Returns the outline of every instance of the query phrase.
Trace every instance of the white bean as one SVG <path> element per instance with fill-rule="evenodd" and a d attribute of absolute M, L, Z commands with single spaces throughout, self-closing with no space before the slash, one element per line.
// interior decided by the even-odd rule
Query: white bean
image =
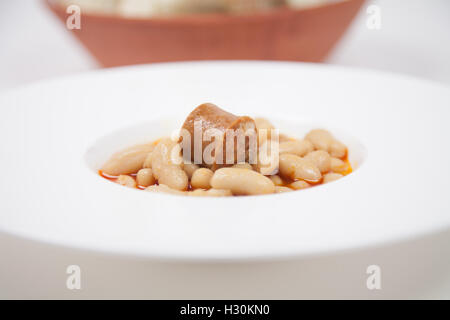
<path fill-rule="evenodd" d="M 149 152 L 145 159 L 144 163 L 143 164 L 143 168 L 151 168 L 152 158 L 152 152 Z"/>
<path fill-rule="evenodd" d="M 349 170 L 348 164 L 340 159 L 332 157 L 331 160 L 331 171 L 335 172 L 336 173 L 343 173 Z"/>
<path fill-rule="evenodd" d="M 130 176 L 126 175 L 119 175 L 118 180 L 117 178 L 117 183 L 119 183 L 119 184 L 127 187 L 134 188 L 136 187 L 136 183 L 134 179 Z"/>
<path fill-rule="evenodd" d="M 282 176 L 295 180 L 303 180 L 314 183 L 319 182 L 322 177 L 320 170 L 311 162 L 295 155 L 287 154 L 280 155 L 279 164 L 280 172 Z"/>
<path fill-rule="evenodd" d="M 337 158 L 343 158 L 345 157 L 347 153 L 347 149 L 345 145 L 340 142 L 336 140 L 335 140 L 331 143 L 329 151 L 330 155 Z"/>
<path fill-rule="evenodd" d="M 171 139 L 162 139 L 155 148 L 152 153 L 152 166 L 153 174 L 160 184 L 163 184 L 177 190 L 186 190 L 188 186 L 188 176 L 182 168 L 178 152 L 179 145 Z M 180 161 L 178 164 L 175 160 Z"/>
<path fill-rule="evenodd" d="M 347 154 L 347 150 L 346 146 L 334 138 L 331 133 L 325 130 L 321 129 L 317 129 L 309 131 L 305 138 L 311 142 L 317 150 L 323 150 L 329 152 L 331 156 L 338 158 L 343 158 Z"/>
<path fill-rule="evenodd" d="M 268 131 L 269 134 L 271 130 L 275 128 L 272 123 L 268 120 L 264 118 L 257 118 L 259 117 L 255 118 L 254 119 L 256 126 L 256 128 L 258 131 L 263 129 Z"/>
<path fill-rule="evenodd" d="M 275 128 L 267 119 L 263 118 L 254 118 L 255 123 L 258 136 L 258 140 L 259 144 L 263 143 L 263 142 L 271 139 L 271 134 L 273 129 L 275 129 Z"/>
<path fill-rule="evenodd" d="M 275 193 L 279 193 L 292 192 L 293 190 L 287 187 L 281 186 L 275 186 Z"/>
<path fill-rule="evenodd" d="M 146 188 L 145 191 L 153 192 L 158 193 L 166 193 L 178 195 L 186 195 L 186 192 L 181 191 L 173 189 L 166 185 L 162 184 L 158 185 L 152 185 Z"/>
<path fill-rule="evenodd" d="M 270 179 L 259 173 L 251 170 L 235 168 L 222 168 L 215 172 L 211 180 L 212 187 L 216 189 L 225 189 L 229 190 L 236 195 L 253 195 L 274 193 L 275 187 L 273 183 Z"/>
<path fill-rule="evenodd" d="M 155 147 L 153 143 L 149 144 L 145 144 L 133 146 L 114 154 L 104 165 L 101 170 L 105 173 L 112 176 L 116 176 L 130 174 L 135 173 L 143 167 L 143 164 L 147 156 Z"/>
<path fill-rule="evenodd" d="M 214 173 L 212 170 L 205 168 L 201 168 L 193 172 L 193 174 L 191 180 L 191 184 L 193 188 L 206 189 L 210 189 L 211 187 L 210 181 Z"/>
<path fill-rule="evenodd" d="M 259 145 L 257 162 L 255 165 L 255 171 L 256 171 L 264 175 L 272 175 L 278 173 L 279 157 L 279 145 L 277 141 L 267 140 Z"/>
<path fill-rule="evenodd" d="M 140 186 L 147 187 L 154 184 L 155 182 L 155 178 L 154 178 L 152 169 L 148 168 L 144 168 L 144 169 L 139 170 L 136 176 L 136 180 L 138 185 Z"/>
<path fill-rule="evenodd" d="M 182 191 L 186 190 L 188 186 L 188 178 L 185 172 L 180 168 L 176 166 L 166 166 L 161 169 L 158 179 L 157 179 L 159 183 L 167 185 L 171 188 Z"/>
<path fill-rule="evenodd" d="M 186 173 L 187 174 L 189 179 L 191 179 L 194 172 L 198 169 L 199 169 L 199 166 L 195 164 L 189 163 L 185 163 L 183 167 L 183 169 Z"/>
<path fill-rule="evenodd" d="M 310 161 L 323 173 L 330 171 L 331 165 L 331 158 L 327 151 L 321 150 L 316 150 L 318 151 L 313 151 L 307 154 L 304 158 L 305 159 Z"/>
<path fill-rule="evenodd" d="M 179 154 L 176 154 L 179 146 L 177 142 L 174 141 L 169 138 L 162 138 L 158 143 L 154 149 L 152 153 L 151 160 L 151 166 L 154 172 L 157 176 L 160 168 L 164 166 L 170 166 L 175 165 L 181 168 L 182 161 L 178 162 L 179 158 Z"/>
<path fill-rule="evenodd" d="M 303 140 L 293 140 L 279 143 L 279 153 L 281 154 L 286 153 L 293 154 L 299 156 L 303 156 L 310 152 L 314 150 L 314 146 L 313 145 L 310 141 L 302 139 Z"/>
<path fill-rule="evenodd" d="M 290 187 L 296 190 L 299 190 L 304 189 L 310 187 L 310 185 L 306 182 L 302 180 L 298 180 L 290 184 Z"/>
<path fill-rule="evenodd" d="M 191 192 L 187 192 L 187 194 L 191 196 L 208 197 L 219 197 L 232 196 L 232 192 L 230 190 L 216 189 L 202 190 L 204 189 L 198 189 Z"/>
<path fill-rule="evenodd" d="M 339 179 L 343 177 L 343 175 L 338 173 L 327 173 L 329 174 L 325 174 L 323 179 L 323 183 L 328 183 Z"/>
<path fill-rule="evenodd" d="M 238 163 L 232 166 L 233 168 L 237 168 L 246 169 L 253 170 L 252 164 L 251 166 L 249 163 L 241 162 L 243 163 Z"/>
<path fill-rule="evenodd" d="M 321 150 L 329 151 L 330 146 L 334 139 L 330 132 L 326 130 L 320 129 L 314 129 L 309 132 L 305 137 L 305 139 L 309 140 L 314 146 L 316 149 Z"/>
<path fill-rule="evenodd" d="M 284 183 L 280 176 L 276 175 L 273 175 L 269 177 L 271 179 L 275 186 L 280 186 L 284 184 Z"/>

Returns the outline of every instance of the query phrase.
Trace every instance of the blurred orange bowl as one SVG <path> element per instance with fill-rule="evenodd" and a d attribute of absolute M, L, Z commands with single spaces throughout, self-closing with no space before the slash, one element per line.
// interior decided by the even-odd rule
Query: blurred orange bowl
<path fill-rule="evenodd" d="M 317 62 L 323 60 L 341 37 L 363 4 L 364 0 L 344 0 L 310 8 L 297 10 L 289 8 L 274 9 L 270 11 L 249 15 L 203 14 L 148 18 L 143 19 L 85 13 L 81 13 L 81 29 L 75 29 L 71 31 L 101 64 L 106 67 L 156 62 L 196 60 L 281 60 Z M 64 7 L 50 0 L 45 0 L 53 12 L 65 23 L 69 15 Z"/>

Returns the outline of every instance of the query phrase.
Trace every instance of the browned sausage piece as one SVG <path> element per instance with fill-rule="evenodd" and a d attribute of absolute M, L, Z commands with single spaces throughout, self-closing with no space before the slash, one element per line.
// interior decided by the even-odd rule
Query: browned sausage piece
<path fill-rule="evenodd" d="M 205 165 L 214 169 L 227 165 L 232 165 L 239 162 L 249 161 L 249 149 L 254 148 L 256 155 L 257 145 L 255 123 L 252 118 L 245 116 L 237 116 L 225 111 L 213 104 L 209 103 L 205 103 L 197 107 L 189 114 L 182 127 L 180 142 L 182 142 L 183 153 L 184 159 L 196 164 Z M 216 154 L 215 149 L 216 144 L 215 139 L 220 139 L 217 143 L 223 143 L 223 152 Z M 226 153 L 228 140 L 233 143 L 229 148 L 232 153 L 228 154 L 228 158 Z M 242 134 L 243 139 L 236 136 Z M 234 137 L 229 136 L 227 141 L 228 134 L 234 135 Z M 189 150 L 190 145 L 190 154 L 185 150 Z"/>

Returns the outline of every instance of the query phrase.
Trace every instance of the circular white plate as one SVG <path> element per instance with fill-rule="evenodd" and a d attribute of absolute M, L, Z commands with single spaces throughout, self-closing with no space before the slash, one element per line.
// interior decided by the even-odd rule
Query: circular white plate
<path fill-rule="evenodd" d="M 450 90 L 444 86 L 407 77 L 336 67 L 295 63 L 255 62 L 204 62 L 153 65 L 104 70 L 31 85 L 0 96 L 0 164 L 3 172 L 0 187 L 0 230 L 25 237 L 60 245 L 121 254 L 174 259 L 255 259 L 317 254 L 364 247 L 417 236 L 450 227 L 450 156 L 448 140 L 450 136 Z M 170 134 L 194 107 L 208 101 L 237 114 L 262 115 L 274 120 L 281 130 L 301 137 L 311 127 L 326 127 L 349 145 L 355 172 L 336 182 L 302 191 L 268 196 L 225 198 L 198 198 L 149 193 L 122 187 L 99 177 L 96 171 L 109 154 L 123 147 Z"/>

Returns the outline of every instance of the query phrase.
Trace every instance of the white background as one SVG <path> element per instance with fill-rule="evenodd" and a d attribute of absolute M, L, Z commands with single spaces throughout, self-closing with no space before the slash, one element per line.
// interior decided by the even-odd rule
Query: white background
<path fill-rule="evenodd" d="M 450 0 L 379 0 L 377 1 L 368 1 L 343 40 L 328 58 L 327 63 L 377 69 L 409 74 L 450 84 Z M 99 68 L 98 65 L 45 6 L 41 0 L 0 0 L 0 90 L 2 90 L 41 79 Z M 382 30 L 369 30 L 366 26 L 367 14 L 364 10 L 371 4 L 377 4 L 382 10 Z"/>

